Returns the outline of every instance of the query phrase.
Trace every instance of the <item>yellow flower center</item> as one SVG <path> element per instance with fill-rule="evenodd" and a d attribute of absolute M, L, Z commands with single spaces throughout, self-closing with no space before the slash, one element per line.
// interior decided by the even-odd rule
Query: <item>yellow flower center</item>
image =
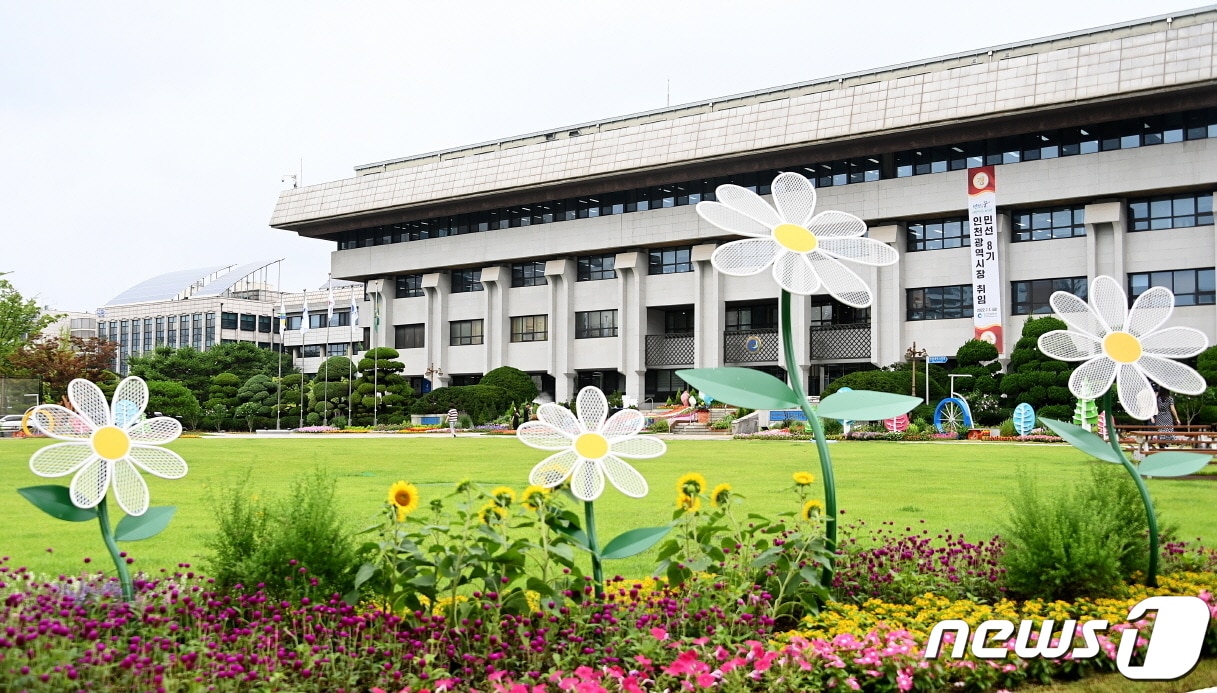
<path fill-rule="evenodd" d="M 120 459 L 126 456 L 131 447 L 130 439 L 126 432 L 115 426 L 105 426 L 94 432 L 91 441 L 94 452 L 100 457 L 106 460 L 113 461 Z"/>
<path fill-rule="evenodd" d="M 1135 362 L 1142 356 L 1142 346 L 1137 338 L 1126 332 L 1115 331 L 1108 334 L 1103 341 L 1103 351 L 1110 358 L 1118 363 L 1126 364 Z"/>
<path fill-rule="evenodd" d="M 808 253 L 815 250 L 818 245 L 817 237 L 805 227 L 795 224 L 785 223 L 779 225 L 772 230 L 773 238 L 782 246 L 792 251 L 802 253 Z"/>
<path fill-rule="evenodd" d="M 609 445 L 607 439 L 602 435 L 595 433 L 585 433 L 576 438 L 574 445 L 575 451 L 582 457 L 589 459 L 599 459 L 605 456 L 609 450 Z"/>

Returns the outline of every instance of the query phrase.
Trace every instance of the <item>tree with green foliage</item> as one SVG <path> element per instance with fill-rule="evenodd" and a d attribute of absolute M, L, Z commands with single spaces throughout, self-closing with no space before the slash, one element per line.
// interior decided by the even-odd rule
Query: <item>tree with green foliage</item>
<path fill-rule="evenodd" d="M 269 426 L 273 421 L 278 388 L 274 379 L 264 374 L 257 374 L 248 379 L 237 392 L 238 412 L 233 413 L 238 419 L 245 418 L 254 417 L 256 425 Z M 254 404 L 255 410 L 252 414 L 239 412 L 240 407 L 247 404 Z"/>
<path fill-rule="evenodd" d="M 44 314 L 33 299 L 27 299 L 7 280 L 2 278 L 8 272 L 2 272 L 0 276 L 0 374 L 17 375 L 9 358 L 57 319 L 56 315 Z"/>
<path fill-rule="evenodd" d="M 239 377 L 231 373 L 220 373 L 213 377 L 208 388 L 208 398 L 203 407 L 211 413 L 208 418 L 213 418 L 220 414 L 221 420 L 214 422 L 218 429 L 232 424 L 230 417 L 240 403 L 237 394 L 243 382 Z"/>
<path fill-rule="evenodd" d="M 151 416 L 158 412 L 166 416 L 177 418 L 188 428 L 197 428 L 202 417 L 202 408 L 194 394 L 180 383 L 164 381 L 148 381 L 149 401 L 145 411 Z"/>
<path fill-rule="evenodd" d="M 67 387 L 72 380 L 80 378 L 96 382 L 113 366 L 117 345 L 110 341 L 94 337 L 85 338 L 69 336 L 42 338 L 23 344 L 19 349 L 8 356 L 6 364 L 18 374 L 24 373 L 43 382 L 43 401 L 67 403 Z"/>
<path fill-rule="evenodd" d="M 892 364 L 883 369 L 855 371 L 833 381 L 823 390 L 822 397 L 826 397 L 844 387 L 848 387 L 854 390 L 867 390 L 897 394 L 911 394 L 915 377 L 916 386 L 914 395 L 924 397 L 926 385 L 925 369 L 922 362 L 918 362 L 918 368 L 911 374 L 912 365 L 906 362 Z M 939 366 L 932 365 L 930 371 L 930 397 L 932 402 L 945 396 L 947 392 L 941 383 L 945 380 L 946 371 Z"/>
<path fill-rule="evenodd" d="M 206 351 L 200 351 L 188 346 L 175 349 L 163 346 L 158 347 L 150 354 L 129 359 L 129 373 L 148 380 L 177 381 L 192 391 L 201 402 L 207 402 L 210 398 L 210 388 L 214 377 L 222 373 L 231 373 L 241 384 L 254 375 L 260 374 L 275 378 L 280 376 L 280 366 L 284 375 L 297 372 L 291 361 L 290 355 L 260 348 L 250 343 L 227 343 L 215 345 Z"/>
<path fill-rule="evenodd" d="M 1058 318 L 1046 316 L 1038 318 L 1029 317 L 1024 325 L 1020 338 L 1012 351 L 1006 374 L 1001 378 L 1000 391 L 1006 396 L 1005 406 L 1011 408 L 1022 402 L 1028 402 L 1036 411 L 1037 417 L 1061 420 L 1071 420 L 1076 399 L 1068 389 L 1069 378 L 1076 364 L 1056 360 L 1041 353 L 1038 347 L 1038 340 L 1041 335 L 1054 330 L 1065 330 L 1068 326 Z"/>
<path fill-rule="evenodd" d="M 1196 370 L 1205 380 L 1207 386 L 1205 392 L 1194 396 L 1174 394 L 1176 409 L 1182 422 L 1186 424 L 1210 424 L 1217 423 L 1217 346 L 1211 346 L 1196 357 Z"/>
<path fill-rule="evenodd" d="M 367 351 L 357 365 L 360 376 L 355 382 L 355 395 L 351 404 L 350 423 L 360 425 L 369 425 L 373 422 L 391 424 L 404 423 L 407 410 L 413 391 L 408 382 L 400 374 L 406 366 L 398 360 L 400 352 L 388 347 L 381 347 Z"/>
<path fill-rule="evenodd" d="M 507 391 L 511 397 L 514 404 L 533 402 L 539 393 L 537 386 L 528 374 L 516 368 L 508 366 L 503 366 L 492 370 L 481 378 L 478 384 L 499 387 Z"/>
<path fill-rule="evenodd" d="M 346 357 L 337 356 L 326 359 L 319 367 L 312 385 L 313 410 L 323 415 L 323 420 L 340 416 L 347 416 L 349 409 L 348 397 L 353 393 L 353 377 L 356 372 L 352 361 Z"/>

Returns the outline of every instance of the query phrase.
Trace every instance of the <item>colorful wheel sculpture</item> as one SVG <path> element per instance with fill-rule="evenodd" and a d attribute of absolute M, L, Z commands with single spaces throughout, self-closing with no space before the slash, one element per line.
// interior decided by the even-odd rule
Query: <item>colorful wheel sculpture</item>
<path fill-rule="evenodd" d="M 956 433 L 965 432 L 973 427 L 973 422 L 970 409 L 964 399 L 956 397 L 949 397 L 940 401 L 934 412 L 934 425 L 940 433 Z"/>

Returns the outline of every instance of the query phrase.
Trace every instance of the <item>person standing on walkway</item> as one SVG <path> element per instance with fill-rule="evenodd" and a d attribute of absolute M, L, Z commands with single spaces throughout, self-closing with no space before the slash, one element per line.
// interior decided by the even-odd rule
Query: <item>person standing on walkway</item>
<path fill-rule="evenodd" d="M 1159 446 L 1164 446 L 1166 441 L 1173 438 L 1174 428 L 1180 421 L 1175 407 L 1175 403 L 1172 392 L 1153 383 L 1153 388 L 1156 395 L 1157 412 L 1154 418 L 1154 423 L 1158 429 L 1159 439 L 1163 443 Z"/>
<path fill-rule="evenodd" d="M 459 416 L 457 409 L 453 407 L 448 410 L 447 417 L 450 430 L 454 438 L 456 436 L 456 426 Z"/>

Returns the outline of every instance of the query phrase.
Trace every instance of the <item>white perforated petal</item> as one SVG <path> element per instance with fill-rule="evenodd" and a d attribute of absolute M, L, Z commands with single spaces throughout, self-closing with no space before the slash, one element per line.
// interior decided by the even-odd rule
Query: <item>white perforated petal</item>
<path fill-rule="evenodd" d="M 46 446 L 34 452 L 30 459 L 30 470 L 38 476 L 49 478 L 63 476 L 76 471 L 94 456 L 91 446 L 87 443 L 75 442 L 66 442 Z"/>
<path fill-rule="evenodd" d="M 775 177 L 771 186 L 773 200 L 779 214 L 784 221 L 806 227 L 816 206 L 816 191 L 811 181 L 799 174 L 791 172 L 784 172 Z"/>
<path fill-rule="evenodd" d="M 74 410 L 90 423 L 94 429 L 113 424 L 109 404 L 98 386 L 88 380 L 80 379 L 73 379 L 68 386 L 68 397 Z"/>
<path fill-rule="evenodd" d="M 653 437 L 631 437 L 610 442 L 610 452 L 621 457 L 640 459 L 653 458 L 663 455 L 666 451 L 666 445 L 664 441 Z"/>
<path fill-rule="evenodd" d="M 823 253 L 814 250 L 808 257 L 811 265 L 828 292 L 839 301 L 853 307 L 862 308 L 870 306 L 872 302 L 872 296 L 866 283 L 854 272 L 837 260 Z"/>
<path fill-rule="evenodd" d="M 646 480 L 639 472 L 626 462 L 610 454 L 603 458 L 600 462 L 609 481 L 622 493 L 633 498 L 641 498 L 647 495 L 649 489 Z"/>
<path fill-rule="evenodd" d="M 516 434 L 518 439 L 523 443 L 531 447 L 544 450 L 559 450 L 569 448 L 573 445 L 573 438 L 565 432 L 540 421 L 529 421 L 520 425 Z"/>
<path fill-rule="evenodd" d="M 584 501 L 594 501 L 603 493 L 605 482 L 603 473 L 598 462 L 581 458 L 576 465 L 571 475 L 570 486 L 572 494 L 577 498 Z"/>
<path fill-rule="evenodd" d="M 589 386 L 580 390 L 576 398 L 576 413 L 581 424 L 590 432 L 600 432 L 608 415 L 608 403 L 602 391 L 595 387 Z"/>
<path fill-rule="evenodd" d="M 113 468 L 113 485 L 116 499 L 121 508 L 129 515 L 139 516 L 145 513 L 149 507 L 150 499 L 146 483 L 128 458 L 122 458 L 115 462 Z"/>
<path fill-rule="evenodd" d="M 1127 331 L 1134 336 L 1139 337 L 1150 334 L 1167 320 L 1173 311 L 1174 305 L 1174 294 L 1164 287 L 1156 286 L 1150 288 L 1137 297 L 1129 311 Z"/>
<path fill-rule="evenodd" d="M 1116 280 L 1106 275 L 1099 275 L 1092 283 L 1090 291 L 1090 302 L 1095 311 L 1107 326 L 1113 331 L 1126 331 L 1128 312 L 1127 295 Z"/>
<path fill-rule="evenodd" d="M 1109 390 L 1117 370 L 1115 362 L 1106 356 L 1091 360 L 1077 367 L 1070 376 L 1069 383 L 1069 389 L 1076 397 L 1084 399 L 1097 399 Z"/>
<path fill-rule="evenodd" d="M 181 435 L 182 429 L 181 423 L 171 417 L 156 417 L 151 419 L 138 420 L 130 426 L 127 432 L 133 443 L 138 443 L 156 445 L 163 445 L 176 439 Z"/>
<path fill-rule="evenodd" d="M 637 410 L 627 408 L 615 413 L 605 422 L 602 433 L 609 441 L 611 447 L 613 441 L 622 437 L 634 435 L 641 431 L 645 423 L 645 416 Z"/>
<path fill-rule="evenodd" d="M 538 418 L 544 423 L 556 430 L 568 434 L 572 439 L 584 432 L 574 414 L 567 408 L 555 403 L 547 403 L 541 405 L 538 410 Z"/>
<path fill-rule="evenodd" d="M 729 232 L 744 235 L 762 237 L 768 236 L 771 230 L 768 226 L 745 214 L 719 202 L 704 201 L 697 204 L 696 209 L 699 215 L 706 221 L 714 226 Z"/>
<path fill-rule="evenodd" d="M 1145 420 L 1151 419 L 1157 412 L 1156 396 L 1143 372 L 1133 364 L 1121 364 L 1117 379 L 1117 387 L 1118 397 L 1121 405 L 1129 415 L 1136 419 Z"/>
<path fill-rule="evenodd" d="M 1207 336 L 1202 332 L 1193 328 L 1185 327 L 1169 327 L 1140 338 L 1141 345 L 1145 353 L 1174 358 L 1188 358 L 1198 354 L 1208 347 Z"/>
<path fill-rule="evenodd" d="M 136 421 L 143 415 L 148 403 L 148 389 L 146 383 L 140 378 L 132 376 L 121 381 L 115 390 L 113 398 L 113 422 L 121 428 L 125 427 Z"/>
<path fill-rule="evenodd" d="M 91 508 L 96 506 L 105 496 L 109 483 L 112 463 L 97 457 L 92 457 L 74 476 L 69 487 L 70 496 L 74 505 L 83 508 Z"/>
<path fill-rule="evenodd" d="M 155 476 L 167 479 L 179 479 L 187 474 L 188 468 L 184 459 L 173 451 L 158 447 L 135 445 L 129 450 L 128 457 L 138 467 Z"/>
<path fill-rule="evenodd" d="M 855 215 L 844 212 L 830 210 L 821 213 L 812 218 L 808 226 L 809 230 L 819 238 L 843 238 L 863 236 L 867 230 L 867 226 L 865 222 Z"/>
<path fill-rule="evenodd" d="M 773 207 L 757 194 L 745 188 L 732 184 L 720 185 L 716 190 L 716 197 L 718 201 L 738 211 L 771 229 L 782 222 Z"/>
<path fill-rule="evenodd" d="M 820 288 L 821 282 L 806 255 L 782 250 L 774 263 L 772 274 L 780 287 L 791 293 L 803 295 L 812 294 Z"/>
<path fill-rule="evenodd" d="M 86 440 L 90 438 L 93 432 L 93 424 L 75 412 L 58 405 L 41 405 L 31 413 L 28 422 L 29 427 L 43 434 L 53 438 L 70 441 L 75 440 Z"/>
<path fill-rule="evenodd" d="M 715 249 L 711 257 L 711 263 L 720 272 L 734 276 L 749 276 L 759 273 L 773 263 L 781 247 L 773 238 L 751 238 L 729 242 Z"/>
<path fill-rule="evenodd" d="M 547 488 L 552 488 L 558 486 L 569 477 L 575 464 L 579 460 L 579 456 L 572 450 L 568 449 L 550 456 L 540 462 L 530 471 L 529 480 L 530 484 Z"/>
<path fill-rule="evenodd" d="M 1064 291 L 1057 291 L 1050 296 L 1050 303 L 1055 315 L 1076 331 L 1101 339 L 1111 330 L 1099 317 L 1087 302 L 1075 295 Z"/>
<path fill-rule="evenodd" d="M 1140 369 L 1151 379 L 1172 392 L 1189 395 L 1200 395 L 1206 390 L 1206 381 L 1198 372 L 1188 366 L 1166 358 L 1145 354 L 1134 364 Z"/>
<path fill-rule="evenodd" d="M 1078 361 L 1090 359 L 1102 355 L 1102 345 L 1101 341 L 1091 336 L 1077 332 L 1062 330 L 1054 330 L 1041 335 L 1038 341 L 1038 348 L 1046 355 L 1052 358 L 1065 361 Z"/>
<path fill-rule="evenodd" d="M 819 240 L 818 249 L 826 254 L 854 262 L 871 266 L 885 266 L 897 263 L 899 256 L 895 249 L 884 243 L 865 237 L 855 238 L 824 238 Z"/>

